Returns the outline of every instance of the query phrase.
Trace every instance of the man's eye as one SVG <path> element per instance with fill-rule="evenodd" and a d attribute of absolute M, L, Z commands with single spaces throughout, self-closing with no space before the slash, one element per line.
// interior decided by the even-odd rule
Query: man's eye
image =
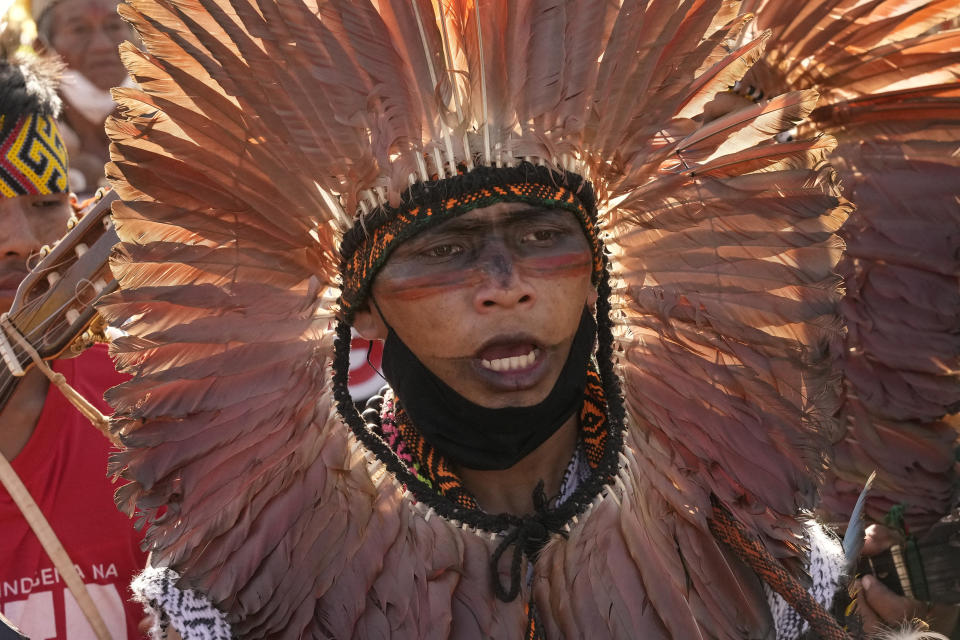
<path fill-rule="evenodd" d="M 549 243 L 557 239 L 561 232 L 555 229 L 538 229 L 529 232 L 522 236 L 521 241 L 524 244 L 540 244 Z"/>
<path fill-rule="evenodd" d="M 441 244 L 429 248 L 422 252 L 426 257 L 433 258 L 443 258 L 450 257 L 461 254 L 464 250 L 461 246 L 453 244 Z"/>
<path fill-rule="evenodd" d="M 117 19 L 112 19 L 101 26 L 102 30 L 106 33 L 124 33 L 127 29 L 127 24 L 123 20 Z"/>
<path fill-rule="evenodd" d="M 46 209 L 60 206 L 64 202 L 59 199 L 52 199 L 50 200 L 44 200 L 34 201 L 31 205 L 35 208 L 42 209 Z"/>

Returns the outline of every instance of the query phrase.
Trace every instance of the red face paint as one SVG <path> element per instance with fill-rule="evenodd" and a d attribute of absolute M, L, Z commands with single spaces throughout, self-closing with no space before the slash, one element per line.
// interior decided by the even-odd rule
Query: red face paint
<path fill-rule="evenodd" d="M 410 300 L 451 293 L 455 291 L 482 285 L 507 286 L 514 277 L 546 279 L 580 277 L 592 271 L 592 256 L 587 238 L 575 217 L 568 211 L 531 208 L 478 217 L 469 215 L 449 221 L 412 239 L 397 249 L 377 277 L 379 294 Z"/>
<path fill-rule="evenodd" d="M 370 296 L 369 327 L 385 336 L 388 325 L 426 367 L 467 399 L 486 407 L 529 406 L 541 401 L 552 389 L 564 365 L 584 310 L 596 302 L 596 289 L 592 286 L 593 260 L 592 247 L 577 215 L 564 210 L 544 209 L 517 202 L 505 202 L 466 212 L 396 246 L 373 280 Z M 493 371 L 482 361 L 531 354 L 536 356 L 530 368 L 514 371 Z"/>

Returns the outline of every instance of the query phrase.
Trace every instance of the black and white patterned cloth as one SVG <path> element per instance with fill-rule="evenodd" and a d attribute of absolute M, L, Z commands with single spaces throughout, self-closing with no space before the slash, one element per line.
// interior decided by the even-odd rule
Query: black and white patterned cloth
<path fill-rule="evenodd" d="M 168 627 L 172 626 L 184 640 L 229 640 L 233 637 L 229 625 L 224 614 L 213 606 L 204 596 L 191 589 L 182 590 L 175 586 L 180 576 L 174 571 L 165 567 L 147 567 L 133 582 L 131 586 L 137 600 L 143 604 L 147 614 L 152 617 L 154 622 L 149 633 L 154 640 L 166 640 Z"/>
<path fill-rule="evenodd" d="M 828 530 L 818 523 L 810 521 L 807 526 L 807 540 L 810 550 L 810 563 L 808 569 L 811 579 L 811 587 L 809 591 L 816 601 L 829 611 L 835 595 L 843 579 L 844 554 L 839 540 Z M 777 640 L 799 640 L 806 631 L 809 625 L 781 596 L 764 584 L 764 589 L 775 625 Z"/>

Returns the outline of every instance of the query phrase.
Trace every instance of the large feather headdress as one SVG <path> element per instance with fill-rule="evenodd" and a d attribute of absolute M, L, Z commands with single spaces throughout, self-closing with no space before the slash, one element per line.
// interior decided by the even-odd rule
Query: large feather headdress
<path fill-rule="evenodd" d="M 824 135 L 778 144 L 772 138 L 810 114 L 818 101 L 815 89 L 789 92 L 705 122 L 703 108 L 758 61 L 768 34 L 739 40 L 751 17 L 738 15 L 738 3 L 719 0 L 561 1 L 133 0 L 119 8 L 141 35 L 147 51 L 125 45 L 122 58 L 140 88 L 115 91 L 124 115 L 108 123 L 113 160 L 106 169 L 122 200 L 113 211 L 122 243 L 113 265 L 121 289 L 101 311 L 129 334 L 114 344 L 114 357 L 135 379 L 110 393 L 116 431 L 128 448 L 114 459 L 112 471 L 130 482 L 117 491 L 120 507 L 146 521 L 154 563 L 172 567 L 223 610 L 243 637 L 465 634 L 508 638 L 521 632 L 522 605 L 492 602 L 485 570 L 498 536 L 435 514 L 406 490 L 343 424 L 332 406 L 330 364 L 338 287 L 338 239 L 370 210 L 399 202 L 410 187 L 486 166 L 512 166 L 524 161 L 581 175 L 593 184 L 610 265 L 614 351 L 628 416 L 611 476 L 542 552 L 534 589 L 548 634 L 679 637 L 765 635 L 770 621 L 755 581 L 714 539 L 708 522 L 718 505 L 767 551 L 797 571 L 805 540 L 797 509 L 813 507 L 838 404 L 828 345 L 839 340 L 837 261 L 843 246 L 836 234 L 851 207 L 839 195 L 835 171 L 824 160 L 836 141 Z"/>

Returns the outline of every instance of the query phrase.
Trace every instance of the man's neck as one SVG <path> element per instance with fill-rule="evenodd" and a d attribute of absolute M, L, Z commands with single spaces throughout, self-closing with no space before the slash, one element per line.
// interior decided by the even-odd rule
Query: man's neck
<path fill-rule="evenodd" d="M 476 499 L 482 509 L 489 513 L 508 513 L 518 516 L 526 515 L 534 512 L 533 494 L 538 483 L 543 480 L 546 497 L 558 496 L 564 473 L 577 447 L 579 416 L 575 413 L 543 444 L 512 467 L 505 470 L 485 471 L 460 468 L 456 470 L 465 487 Z"/>
<path fill-rule="evenodd" d="M 48 389 L 48 379 L 34 366 L 23 378 L 0 413 L 0 454 L 12 461 L 23 449 L 33 434 L 44 405 Z"/>

